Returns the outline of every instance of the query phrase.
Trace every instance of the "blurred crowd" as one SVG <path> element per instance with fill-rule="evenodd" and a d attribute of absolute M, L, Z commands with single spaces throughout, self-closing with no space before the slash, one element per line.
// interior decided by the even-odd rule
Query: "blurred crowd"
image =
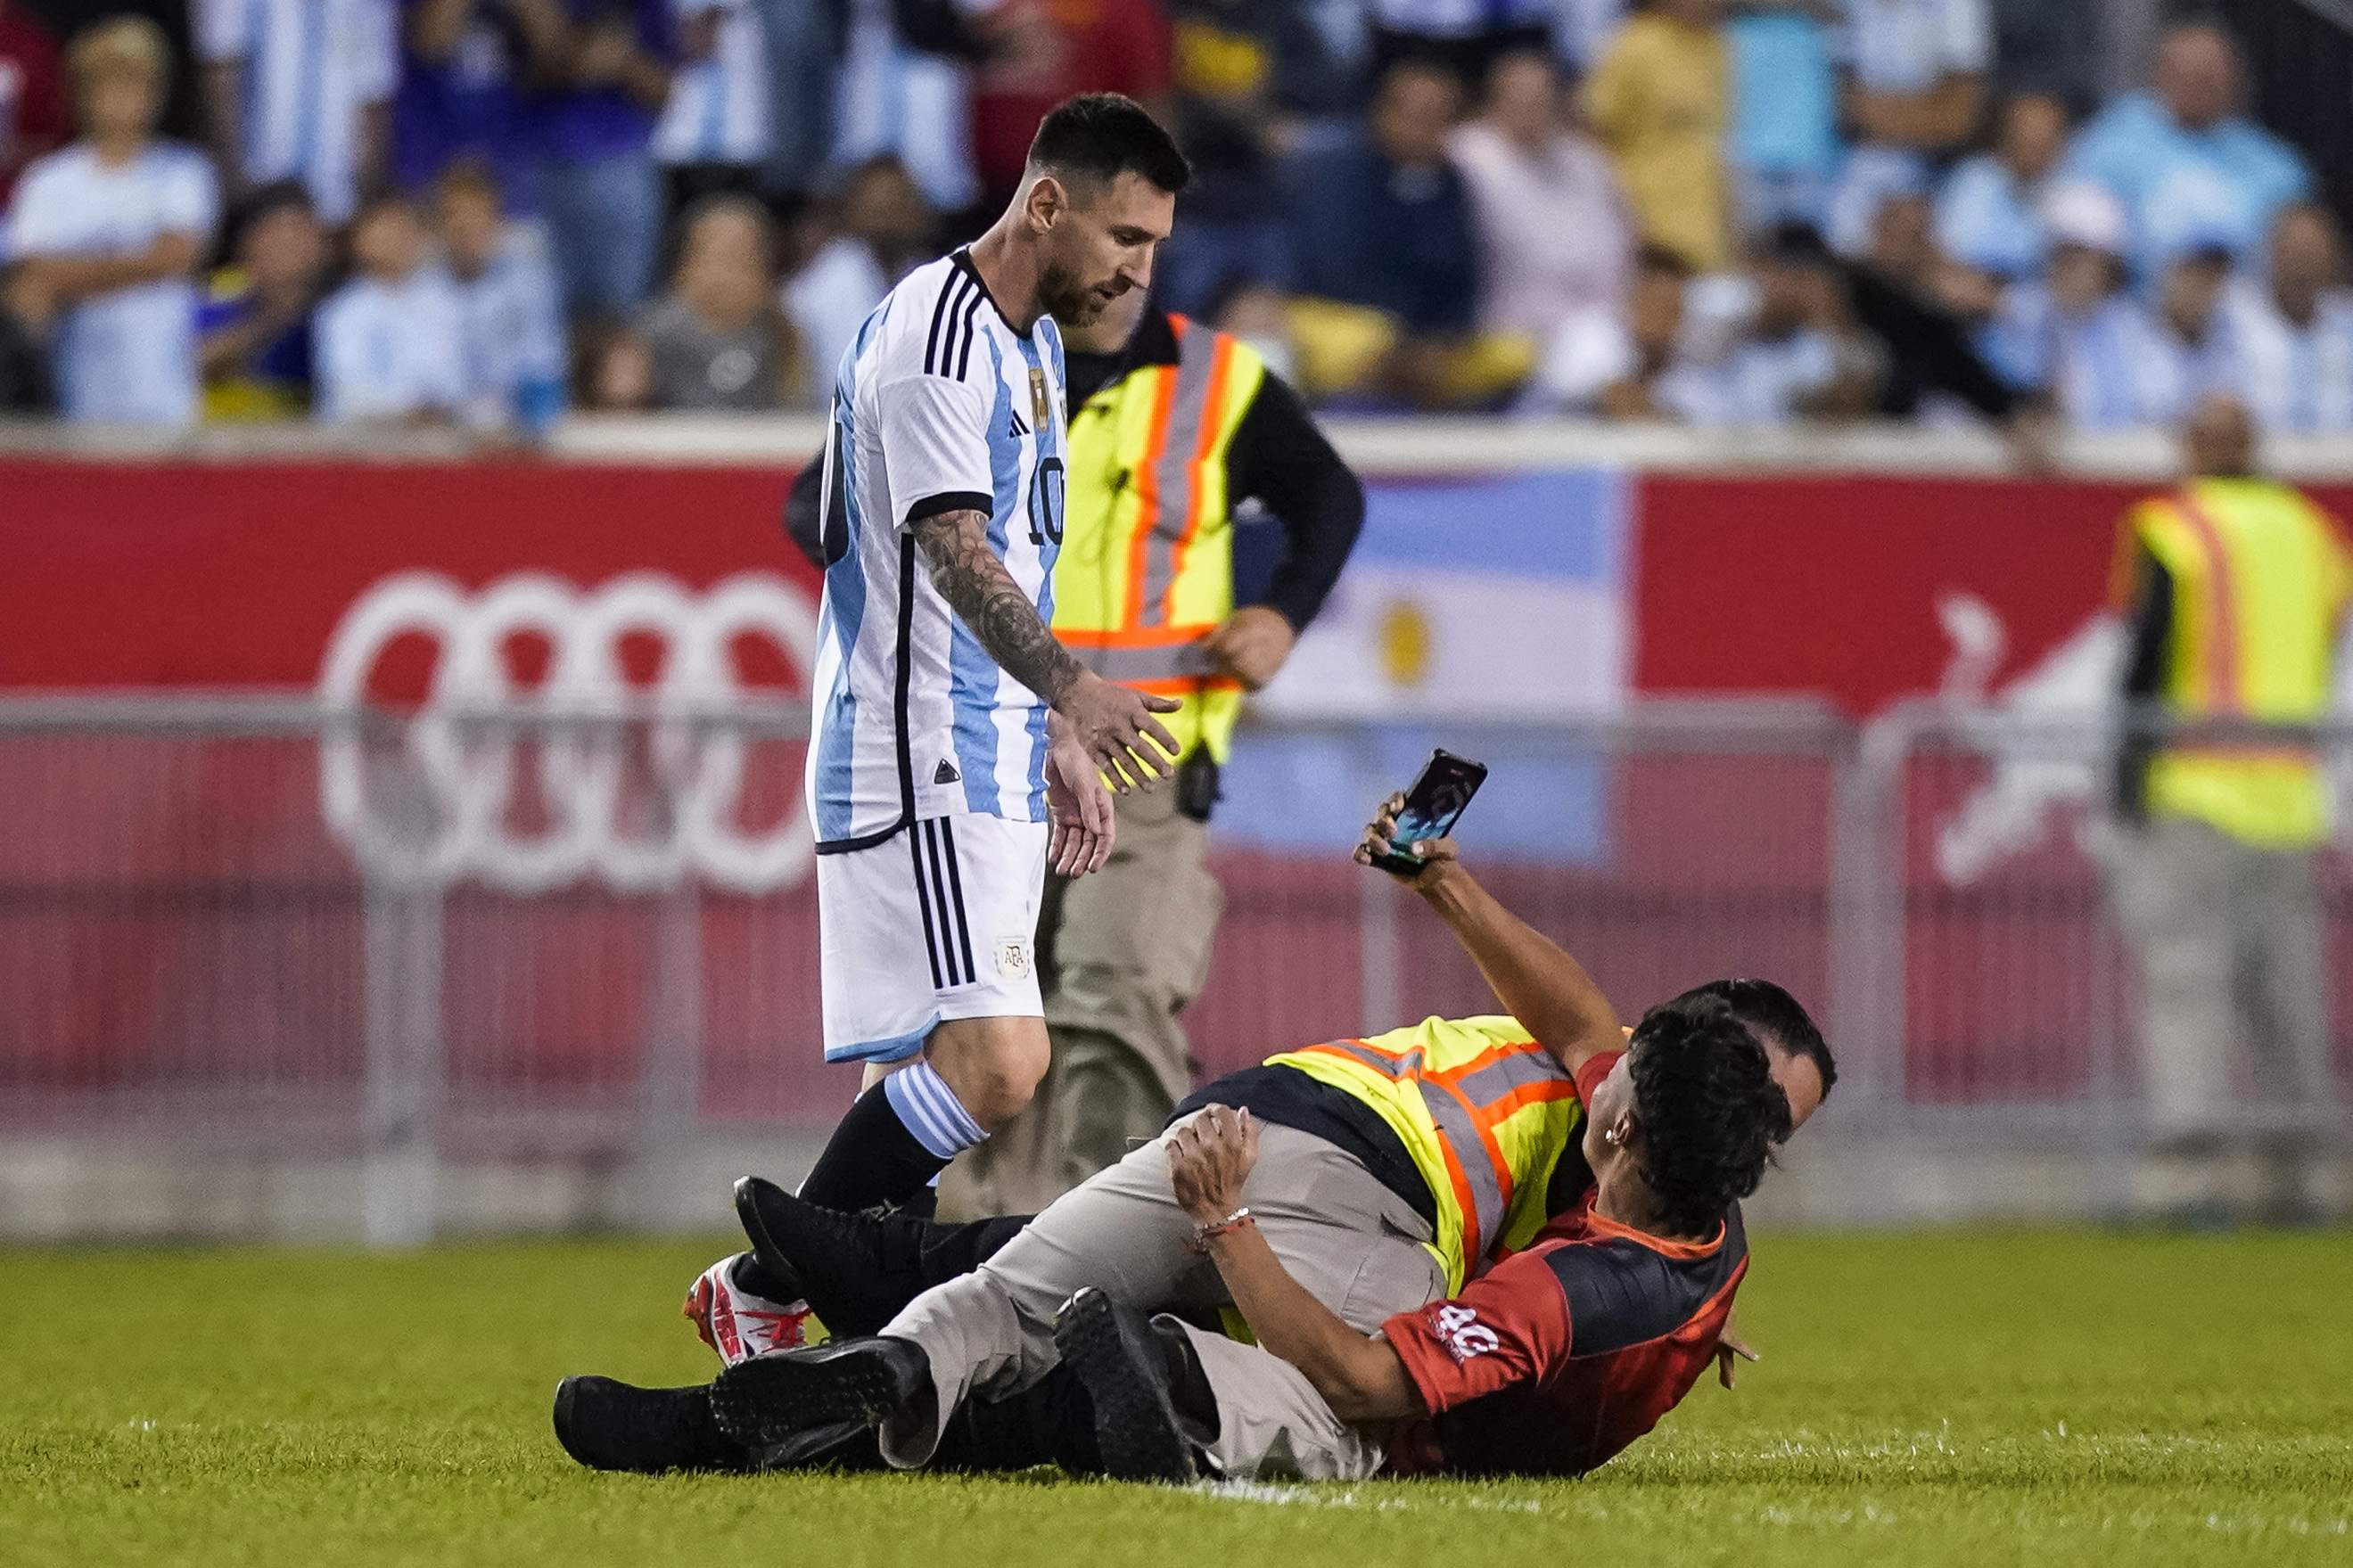
<path fill-rule="evenodd" d="M 205 0 L 85 20 L 59 42 L 21 0 L 0 0 L 0 407 L 79 419 L 160 424 L 298 417 L 457 424 L 491 439 L 530 438 L 561 411 L 818 408 L 857 324 L 905 270 L 984 227 L 1012 194 L 1037 121 L 1072 91 L 1127 91 L 1175 127 L 1198 174 L 1156 268 L 1160 300 L 1246 337 L 1321 407 L 1481 410 L 1730 426 L 1871 416 L 2101 428 L 2175 423 L 2205 394 L 2233 394 L 2272 431 L 2353 431 L 2353 316 L 2338 227 L 2298 151 L 2256 123 L 2237 46 L 2217 23 L 2192 19 L 2164 29 L 2147 86 L 2100 99 L 2092 0 Z M 193 79 L 193 103 L 164 133 L 174 83 Z"/>

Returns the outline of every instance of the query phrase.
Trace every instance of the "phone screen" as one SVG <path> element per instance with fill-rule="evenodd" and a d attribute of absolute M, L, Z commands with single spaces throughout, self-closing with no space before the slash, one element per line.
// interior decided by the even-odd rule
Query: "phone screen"
<path fill-rule="evenodd" d="M 1404 851 L 1416 843 L 1450 835 L 1488 772 L 1483 765 L 1442 751 L 1436 752 L 1407 794 L 1407 798 L 1389 839 L 1394 851 L 1376 861 L 1384 868 L 1403 873 L 1417 868 L 1418 861 Z"/>
<path fill-rule="evenodd" d="M 1467 792 L 1435 808 L 1434 814 L 1426 814 L 1421 805 L 1410 801 L 1398 819 L 1396 829 L 1391 836 L 1391 844 L 1400 849 L 1419 841 L 1447 837 L 1461 816 L 1469 799 Z"/>

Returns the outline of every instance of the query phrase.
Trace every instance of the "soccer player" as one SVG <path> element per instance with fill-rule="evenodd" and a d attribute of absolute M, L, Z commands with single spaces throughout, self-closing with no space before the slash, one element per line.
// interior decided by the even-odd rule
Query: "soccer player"
<path fill-rule="evenodd" d="M 1124 790 L 1170 773 L 1176 741 L 1153 714 L 1178 706 L 1106 681 L 1082 668 L 1050 633 L 1051 570 L 1062 533 L 1065 416 L 1060 320 L 1086 324 L 1123 294 L 1145 288 L 1189 170 L 1166 132 L 1131 100 L 1098 93 L 1067 100 L 1039 125 L 1020 195 L 979 241 L 911 273 L 868 318 L 839 371 L 825 462 L 824 534 L 827 560 L 807 787 L 817 829 L 823 1023 L 827 1060 L 867 1063 L 867 1089 L 840 1123 L 801 1189 L 811 1201 L 845 1211 L 915 1203 L 951 1160 L 1023 1109 L 1050 1058 L 1033 946 L 1047 862 L 1072 876 L 1103 865 L 1113 836 L 1106 776 Z M 798 1335 L 787 1286 L 718 1265 L 695 1289 L 727 1312 L 738 1291 L 754 1298 L 744 1317 L 781 1343 Z"/>

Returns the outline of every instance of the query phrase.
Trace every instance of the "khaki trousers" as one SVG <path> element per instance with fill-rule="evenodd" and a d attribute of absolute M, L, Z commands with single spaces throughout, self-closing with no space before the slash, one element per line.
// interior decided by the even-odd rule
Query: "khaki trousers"
<path fill-rule="evenodd" d="M 1176 811 L 1174 788 L 1165 783 L 1152 793 L 1115 797 L 1118 839 L 1105 868 L 1075 880 L 1050 877 L 1038 934 L 1045 1012 L 1052 1049 L 1050 1067 L 1026 1110 L 954 1163 L 940 1183 L 939 1214 L 949 1220 L 1037 1213 L 1093 1174 L 1119 1162 L 1135 1142 L 1157 1136 L 1192 1081 L 1189 1050 L 1177 1016 L 1203 984 L 1223 900 L 1206 865 L 1206 827 Z"/>
<path fill-rule="evenodd" d="M 1217 1474 L 1229 1479 L 1364 1479 L 1377 1472 L 1386 1456 L 1379 1441 L 1340 1420 L 1305 1376 L 1293 1365 L 1259 1348 L 1184 1324 L 1215 1397 L 1220 1425 L 1215 1439 L 1201 1446 Z"/>
<path fill-rule="evenodd" d="M 2260 1100 L 2313 1110 L 2333 1103 L 2335 1089 L 2326 999 L 2322 924 L 2312 853 L 2255 848 L 2198 821 L 2159 816 L 2127 838 L 2116 869 L 2116 898 L 2120 922 L 2139 961 L 2145 984 L 2141 1042 L 2145 1087 L 2152 1129 L 2162 1138 L 2187 1138 L 2226 1130 L 2243 1079 Z"/>
<path fill-rule="evenodd" d="M 1031 1384 L 1056 1363 L 1051 1321 L 1063 1302 L 1083 1285 L 1102 1288 L 1140 1310 L 1207 1317 L 1230 1301 L 1213 1263 L 1188 1247 L 1195 1227 L 1173 1194 L 1164 1134 L 1048 1206 L 1013 1240 L 973 1272 L 923 1293 L 882 1331 L 922 1346 L 930 1360 L 932 1398 L 881 1428 L 881 1452 L 892 1466 L 913 1468 L 931 1458 L 945 1418 L 969 1394 L 1002 1399 Z M 1416 1309 L 1445 1294 L 1443 1271 L 1429 1247 L 1430 1227 L 1405 1201 L 1372 1176 L 1360 1161 L 1328 1142 L 1293 1129 L 1268 1124 L 1240 1196 L 1292 1277 L 1349 1325 L 1369 1334 L 1394 1314 Z"/>

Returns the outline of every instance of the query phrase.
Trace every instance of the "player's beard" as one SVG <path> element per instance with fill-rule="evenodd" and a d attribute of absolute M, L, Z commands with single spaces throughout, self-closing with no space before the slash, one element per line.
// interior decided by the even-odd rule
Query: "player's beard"
<path fill-rule="evenodd" d="M 1074 271 L 1058 263 L 1048 263 L 1041 274 L 1039 289 L 1040 302 L 1061 327 L 1090 328 L 1101 318 L 1113 296 L 1082 282 Z"/>

